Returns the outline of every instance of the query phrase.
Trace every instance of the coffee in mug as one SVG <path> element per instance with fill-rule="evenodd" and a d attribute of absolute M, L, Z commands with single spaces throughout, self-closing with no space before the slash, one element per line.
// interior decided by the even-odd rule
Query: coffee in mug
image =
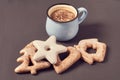
<path fill-rule="evenodd" d="M 64 9 L 57 9 L 59 10 L 55 10 L 50 16 L 53 20 L 61 22 L 64 22 L 72 20 L 75 18 L 75 14 L 71 11 Z"/>

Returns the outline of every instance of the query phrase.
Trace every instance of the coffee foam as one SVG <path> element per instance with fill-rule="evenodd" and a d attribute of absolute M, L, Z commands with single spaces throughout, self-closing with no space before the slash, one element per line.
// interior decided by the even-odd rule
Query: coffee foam
<path fill-rule="evenodd" d="M 48 10 L 48 15 L 50 16 L 53 12 L 59 9 L 64 9 L 70 11 L 75 14 L 75 18 L 77 16 L 77 12 L 75 8 L 73 6 L 67 5 L 56 5 L 52 7 Z"/>

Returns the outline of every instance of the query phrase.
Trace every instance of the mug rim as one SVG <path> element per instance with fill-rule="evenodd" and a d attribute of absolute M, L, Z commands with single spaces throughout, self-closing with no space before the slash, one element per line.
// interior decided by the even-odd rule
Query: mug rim
<path fill-rule="evenodd" d="M 78 12 L 77 8 L 70 4 L 66 3 L 58 3 L 54 4 L 49 7 L 48 6 L 47 12 L 46 12 L 48 17 L 52 20 L 59 23 L 66 23 L 74 21 L 78 16 Z M 75 18 L 71 20 L 63 22 L 58 21 L 51 18 L 48 14 L 49 9 L 53 7 L 54 6 L 56 5 L 66 5 L 71 6 L 76 10 L 77 14 Z"/>

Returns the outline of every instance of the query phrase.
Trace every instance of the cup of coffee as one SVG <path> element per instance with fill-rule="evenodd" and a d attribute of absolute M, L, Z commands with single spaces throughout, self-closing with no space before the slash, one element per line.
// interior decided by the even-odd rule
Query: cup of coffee
<path fill-rule="evenodd" d="M 52 35 L 56 36 L 56 39 L 60 41 L 67 41 L 75 37 L 78 32 L 79 28 L 79 24 L 85 19 L 88 13 L 86 9 L 82 7 L 81 7 L 77 9 L 73 6 L 69 4 L 63 3 L 58 3 L 60 4 L 55 4 L 48 8 L 47 12 L 46 27 L 46 31 L 50 37 Z M 81 16 L 78 14 L 82 13 L 82 15 Z"/>

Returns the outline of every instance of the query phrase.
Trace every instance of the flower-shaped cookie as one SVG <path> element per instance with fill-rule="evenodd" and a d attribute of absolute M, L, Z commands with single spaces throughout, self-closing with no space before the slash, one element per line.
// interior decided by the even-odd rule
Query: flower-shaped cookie
<path fill-rule="evenodd" d="M 54 36 L 49 37 L 46 41 L 37 40 L 33 41 L 33 45 L 37 48 L 37 51 L 33 58 L 34 60 L 39 61 L 45 58 L 52 64 L 56 64 L 57 62 L 57 55 L 59 54 L 67 51 L 67 48 L 64 46 L 56 43 L 56 37 Z"/>

